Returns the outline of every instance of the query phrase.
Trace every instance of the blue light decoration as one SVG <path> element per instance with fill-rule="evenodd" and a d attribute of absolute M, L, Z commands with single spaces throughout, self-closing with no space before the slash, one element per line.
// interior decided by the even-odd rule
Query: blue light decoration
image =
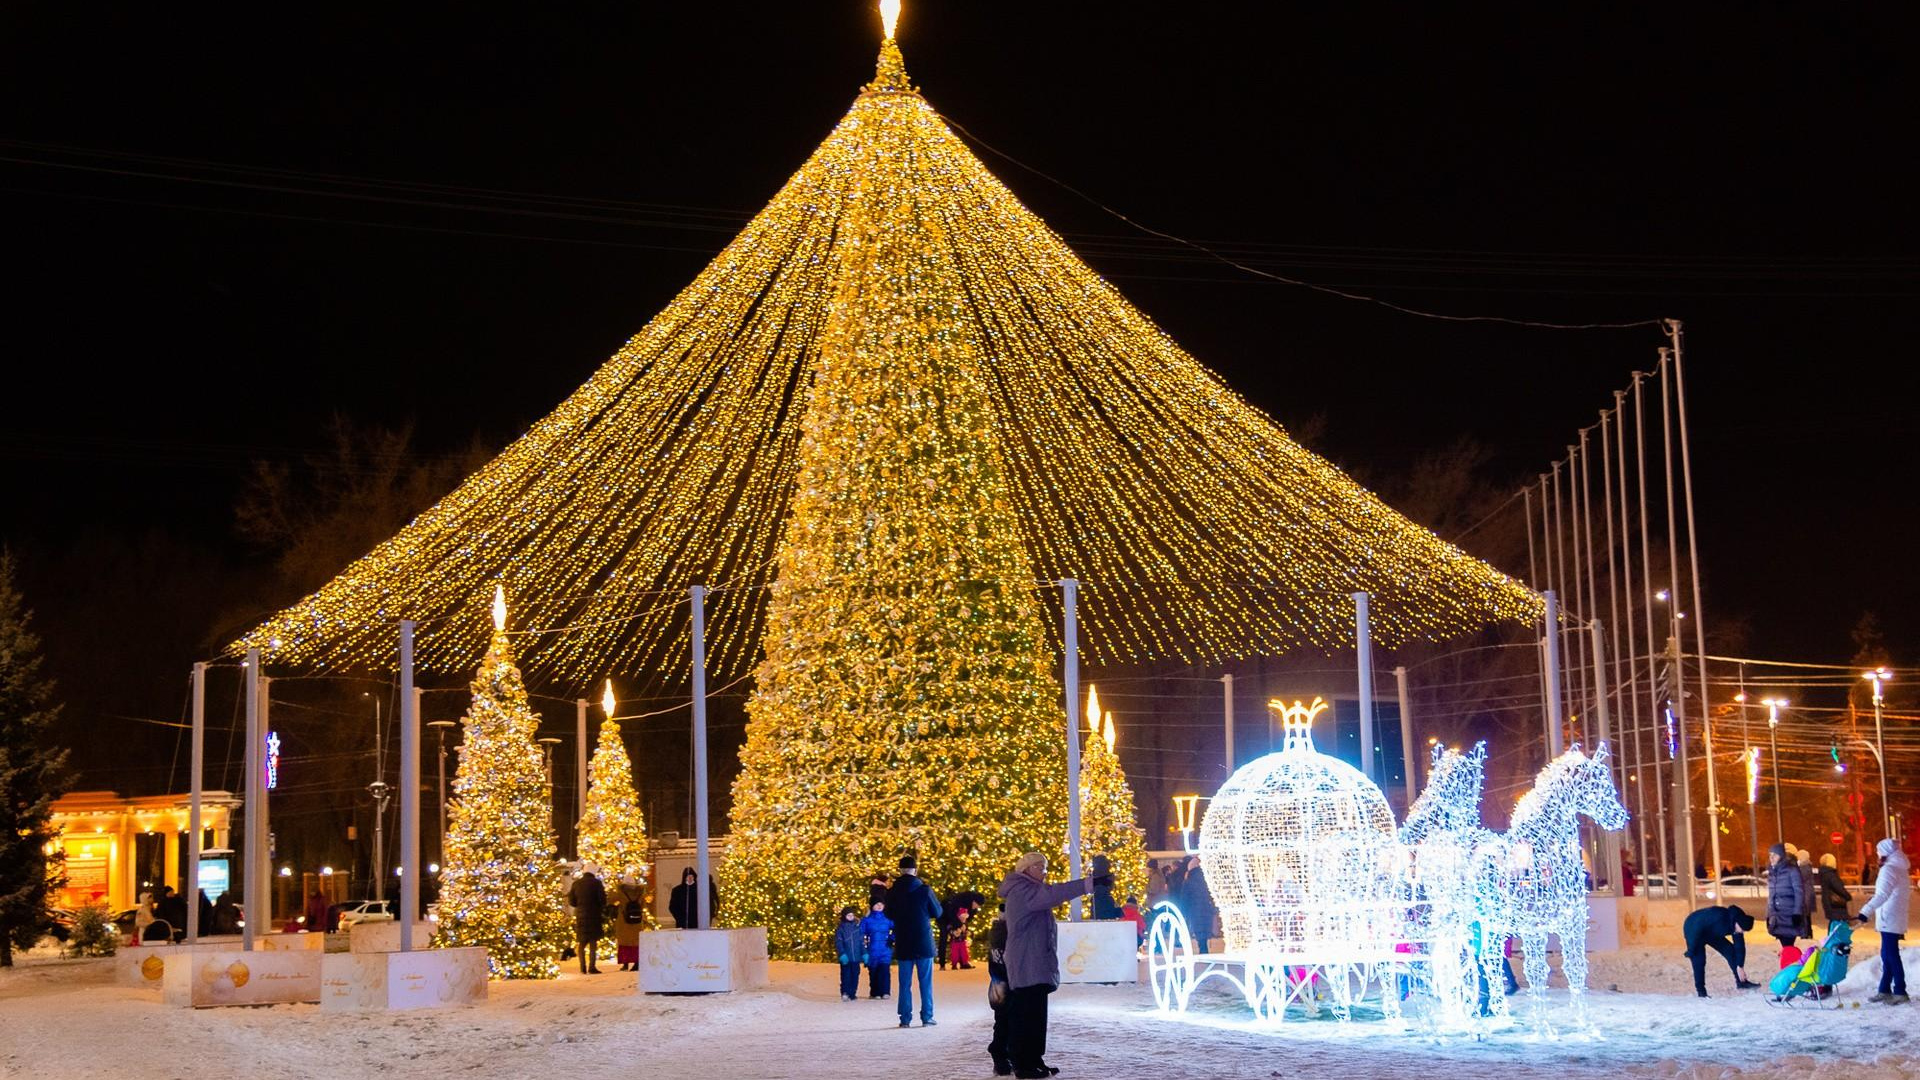
<path fill-rule="evenodd" d="M 281 742 L 277 732 L 269 731 L 265 737 L 265 785 L 268 790 L 273 790 L 277 785 L 278 769 Z"/>
<path fill-rule="evenodd" d="M 1676 721 L 1670 703 L 1663 707 L 1666 731 L 1666 743 L 1670 759 L 1677 759 L 1678 746 Z"/>

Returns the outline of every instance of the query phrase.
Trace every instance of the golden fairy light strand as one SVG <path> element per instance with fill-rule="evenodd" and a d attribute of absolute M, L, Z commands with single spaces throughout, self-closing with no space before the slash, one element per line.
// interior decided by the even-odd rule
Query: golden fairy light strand
<path fill-rule="evenodd" d="M 483 601 L 497 580 L 513 588 L 527 625 L 589 627 L 526 643 L 528 673 L 585 684 L 603 675 L 685 670 L 685 613 L 655 597 L 696 583 L 740 585 L 713 601 L 708 662 L 718 678 L 749 671 L 760 650 L 778 549 L 795 507 L 802 404 L 822 373 L 823 326 L 862 259 L 848 228 L 871 193 L 909 192 L 940 245 L 928 250 L 955 284 L 946 328 L 972 343 L 992 420 L 989 431 L 1028 568 L 1042 581 L 1070 576 L 1085 581 L 1083 649 L 1097 664 L 1167 659 L 1201 662 L 1351 642 L 1351 592 L 1370 592 L 1374 632 L 1382 644 L 1449 637 L 1498 621 L 1538 617 L 1539 599 L 1522 585 L 1401 517 L 1224 385 L 1087 266 L 983 166 L 912 87 L 896 46 L 886 41 L 874 80 L 808 161 L 692 283 L 569 398 L 461 486 L 310 597 L 271 618 L 232 646 L 261 648 L 271 663 L 330 667 L 391 665 L 396 618 L 443 621 L 419 646 L 422 667 L 445 671 L 473 666 L 488 645 Z M 842 567 L 838 588 L 868 588 Z"/>

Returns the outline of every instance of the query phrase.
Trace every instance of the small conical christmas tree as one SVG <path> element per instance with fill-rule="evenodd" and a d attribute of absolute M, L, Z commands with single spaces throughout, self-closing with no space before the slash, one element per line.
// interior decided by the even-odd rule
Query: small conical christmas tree
<path fill-rule="evenodd" d="M 11 553 L 0 549 L 0 967 L 12 966 L 13 947 L 30 948 L 39 938 L 47 920 L 51 890 L 62 881 L 59 865 L 47 850 L 57 831 L 51 822 L 51 802 L 67 788 L 66 750 L 59 747 L 51 730 L 61 708 L 53 702 L 53 683 L 41 674 L 40 639 L 30 630 L 31 616 L 14 584 L 14 563 Z"/>
<path fill-rule="evenodd" d="M 550 793 L 541 750 L 533 739 L 537 724 L 506 636 L 504 595 L 496 588 L 492 643 L 472 683 L 472 704 L 465 718 L 442 876 L 438 945 L 486 947 L 492 978 L 555 978 L 560 951 L 572 943 L 571 927 L 563 905 L 564 878 L 554 858 L 555 846 Z"/>
<path fill-rule="evenodd" d="M 589 781 L 578 843 L 581 860 L 597 865 L 610 894 L 610 910 L 615 907 L 611 895 L 620 877 L 631 874 L 645 887 L 648 873 L 648 843 L 645 821 L 633 783 L 631 764 L 615 716 L 610 682 L 604 706 L 606 713 L 589 766 Z M 643 929 L 653 928 L 652 909 L 643 904 L 644 916 Z M 603 945 L 610 948 L 612 943 L 603 939 Z M 613 918 L 622 917 L 616 909 Z"/>
<path fill-rule="evenodd" d="M 1096 688 L 1090 686 L 1086 713 L 1087 731 L 1081 761 L 1081 828 L 1083 858 L 1104 854 L 1110 858 L 1116 903 L 1130 895 L 1145 900 L 1146 858 L 1143 829 L 1138 825 L 1134 798 L 1116 752 L 1117 733 L 1111 712 L 1101 711 Z"/>

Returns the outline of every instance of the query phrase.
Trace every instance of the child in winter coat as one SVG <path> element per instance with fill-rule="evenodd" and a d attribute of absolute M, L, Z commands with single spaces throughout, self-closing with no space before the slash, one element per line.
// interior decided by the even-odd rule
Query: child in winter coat
<path fill-rule="evenodd" d="M 1147 933 L 1147 921 L 1138 904 L 1136 897 L 1128 895 L 1121 909 L 1121 918 L 1134 923 L 1136 927 L 1136 946 L 1144 943 Z"/>
<path fill-rule="evenodd" d="M 835 930 L 835 947 L 840 968 L 840 987 L 842 1000 L 856 1001 L 860 969 L 868 958 L 861 928 L 861 921 L 856 908 L 847 906 L 842 908 L 839 921 Z"/>
<path fill-rule="evenodd" d="M 957 909 L 951 935 L 949 961 L 955 969 L 971 969 L 968 921 L 970 917 L 970 909 L 964 906 Z"/>
<path fill-rule="evenodd" d="M 890 998 L 891 969 L 894 926 L 884 912 L 884 899 L 872 902 L 870 913 L 859 922 L 864 945 L 869 978 L 869 995 L 871 999 L 884 1000 Z"/>

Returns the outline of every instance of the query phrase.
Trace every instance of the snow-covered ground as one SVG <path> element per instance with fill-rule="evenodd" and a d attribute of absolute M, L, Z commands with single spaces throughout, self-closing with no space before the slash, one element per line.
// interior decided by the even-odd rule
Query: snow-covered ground
<path fill-rule="evenodd" d="M 902 1075 L 918 1078 L 990 1077 L 984 970 L 936 973 L 937 1027 L 898 1030 L 892 1002 L 837 1000 L 837 969 L 828 965 L 775 963 L 770 990 L 699 998 L 641 997 L 630 974 L 573 975 L 549 983 L 495 983 L 485 1005 L 444 1011 L 345 1016 L 308 1005 L 195 1011 L 167 1008 L 150 993 L 112 986 L 106 961 L 66 961 L 32 955 L 19 968 L 0 972 L 0 1078 L 191 1077 L 200 1080 L 360 1076 L 666 1075 L 704 1079 Z M 1479 1042 L 1383 1032 L 1378 1025 L 1299 1020 L 1272 1030 L 1248 1030 L 1244 1011 L 1219 1001 L 1180 1021 L 1157 1016 L 1147 987 L 1067 987 L 1054 997 L 1049 1059 L 1067 1077 L 1289 1077 L 1300 1075 L 1423 1080 L 1441 1071 L 1542 1078 L 1669 1076 L 1693 1080 L 1873 1080 L 1920 1076 L 1920 1011 L 1862 1004 L 1878 977 L 1878 958 L 1863 955 L 1834 1010 L 1771 1007 L 1757 991 L 1735 995 L 1724 965 L 1709 971 L 1710 1000 L 1695 999 L 1679 944 L 1593 956 L 1591 1016 L 1600 1034 L 1541 1042 L 1516 1030 Z M 1776 955 L 1771 945 L 1753 950 L 1756 978 L 1772 973 Z M 1920 946 L 1906 952 L 1908 966 L 1920 971 Z"/>

